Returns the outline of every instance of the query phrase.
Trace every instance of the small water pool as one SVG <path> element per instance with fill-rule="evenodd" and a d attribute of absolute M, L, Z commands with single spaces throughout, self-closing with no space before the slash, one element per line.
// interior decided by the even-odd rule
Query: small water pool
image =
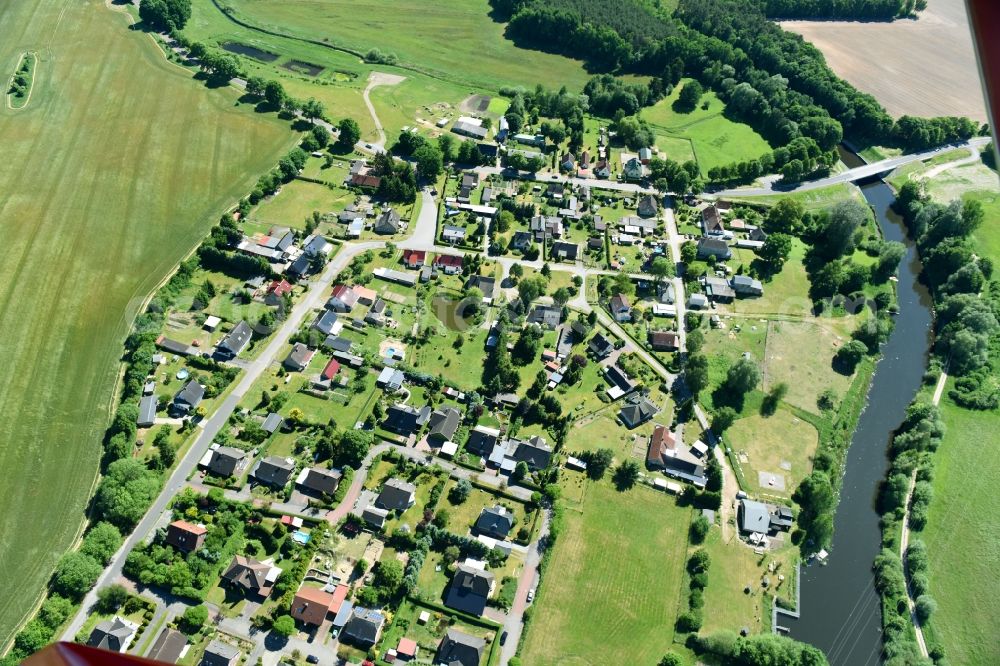
<path fill-rule="evenodd" d="M 176 378 L 179 380 L 184 380 L 188 378 L 190 373 L 187 369 L 182 369 L 176 373 Z"/>
<path fill-rule="evenodd" d="M 310 534 L 301 530 L 298 530 L 292 534 L 292 539 L 297 542 L 303 545 L 307 544 L 311 538 Z"/>

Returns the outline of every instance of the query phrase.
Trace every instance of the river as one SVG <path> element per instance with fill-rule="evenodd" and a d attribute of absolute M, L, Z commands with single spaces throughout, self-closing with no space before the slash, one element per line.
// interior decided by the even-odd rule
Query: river
<path fill-rule="evenodd" d="M 861 416 L 848 453 L 838 509 L 835 518 L 835 531 L 828 564 L 802 567 L 800 619 L 781 616 L 781 624 L 789 628 L 792 637 L 813 644 L 825 652 L 832 666 L 861 666 L 881 662 L 880 600 L 874 588 L 872 564 L 880 549 L 881 536 L 875 502 L 878 487 L 888 468 L 886 452 L 891 433 L 902 421 L 905 411 L 921 384 L 931 338 L 931 301 L 926 289 L 916 280 L 920 270 L 919 259 L 900 219 L 890 208 L 895 196 L 890 187 L 881 181 L 862 187 L 865 198 L 873 208 L 885 238 L 907 243 L 907 252 L 899 268 L 898 295 L 899 312 L 894 330 L 884 347 L 870 390 L 867 406 Z"/>

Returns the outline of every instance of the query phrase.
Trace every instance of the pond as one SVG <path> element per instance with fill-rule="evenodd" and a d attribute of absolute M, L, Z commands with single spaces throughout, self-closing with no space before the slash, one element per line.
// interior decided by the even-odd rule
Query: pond
<path fill-rule="evenodd" d="M 236 42 L 226 42 L 221 44 L 221 47 L 228 52 L 249 57 L 262 62 L 269 63 L 276 61 L 280 56 L 277 54 L 254 47 Z"/>

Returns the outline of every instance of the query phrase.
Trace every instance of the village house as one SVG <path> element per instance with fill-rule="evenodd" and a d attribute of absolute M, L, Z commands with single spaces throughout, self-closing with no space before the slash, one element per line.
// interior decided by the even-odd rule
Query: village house
<path fill-rule="evenodd" d="M 246 321 L 241 320 L 220 342 L 216 348 L 215 355 L 222 359 L 231 359 L 235 358 L 246 349 L 252 338 L 252 329 Z"/>
<path fill-rule="evenodd" d="M 171 412 L 177 415 L 186 415 L 196 410 L 204 398 L 205 392 L 205 388 L 196 381 L 192 379 L 186 383 L 182 389 L 176 394 L 171 405 Z"/>
<path fill-rule="evenodd" d="M 108 651 L 123 653 L 127 650 L 138 630 L 139 626 L 116 615 L 112 618 L 104 621 L 95 626 L 88 639 L 86 645 Z"/>
<path fill-rule="evenodd" d="M 526 320 L 528 324 L 535 324 L 550 329 L 555 329 L 561 321 L 561 309 L 553 306 L 540 305 L 536 305 L 530 312 Z"/>
<path fill-rule="evenodd" d="M 509 247 L 514 250 L 523 251 L 529 248 L 532 242 L 533 235 L 527 231 L 516 231 L 512 237 Z"/>
<path fill-rule="evenodd" d="M 207 530 L 204 525 L 190 523 L 184 520 L 176 520 L 169 524 L 166 532 L 165 539 L 166 543 L 172 546 L 183 553 L 189 553 L 198 550 L 203 544 L 207 534 Z"/>
<path fill-rule="evenodd" d="M 426 407 L 421 411 L 409 405 L 399 403 L 389 407 L 386 411 L 386 417 L 382 424 L 382 428 L 390 432 L 407 437 L 420 429 L 430 419 L 430 408 Z"/>
<path fill-rule="evenodd" d="M 301 490 L 315 494 L 320 495 L 332 496 L 336 491 L 340 483 L 342 476 L 342 472 L 337 469 L 328 469 L 320 467 L 309 467 L 302 470 L 296 478 L 296 486 Z"/>
<path fill-rule="evenodd" d="M 731 256 L 731 250 L 727 242 L 720 238 L 712 238 L 702 237 L 697 244 L 697 257 L 704 259 L 713 256 L 717 259 L 722 260 L 728 260 Z"/>
<path fill-rule="evenodd" d="M 735 297 L 735 292 L 726 279 L 719 277 L 711 276 L 704 278 L 705 295 L 711 300 L 718 302 L 731 302 Z"/>
<path fill-rule="evenodd" d="M 275 307 L 283 305 L 285 296 L 291 294 L 293 286 L 285 280 L 281 279 L 272 281 L 266 289 L 264 299 L 265 304 Z"/>
<path fill-rule="evenodd" d="M 454 275 L 461 272 L 463 264 L 463 256 L 439 254 L 435 257 L 434 266 L 443 272 L 448 275 Z"/>
<path fill-rule="evenodd" d="M 554 260 L 561 261 L 567 261 L 576 262 L 578 255 L 578 247 L 576 244 L 560 241 L 555 241 L 551 247 L 551 256 Z"/>
<path fill-rule="evenodd" d="M 237 648 L 218 639 L 213 639 L 206 648 L 199 666 L 235 666 L 239 663 L 242 652 Z"/>
<path fill-rule="evenodd" d="M 482 426 L 476 426 L 470 432 L 465 447 L 465 451 L 471 454 L 476 455 L 481 457 L 488 456 L 499 441 L 500 434 L 499 430 Z"/>
<path fill-rule="evenodd" d="M 222 580 L 227 584 L 240 590 L 249 595 L 265 598 L 269 595 L 282 570 L 275 566 L 271 560 L 260 561 L 237 554 L 222 575 Z"/>
<path fill-rule="evenodd" d="M 429 432 L 427 436 L 428 441 L 439 444 L 449 441 L 452 439 L 460 424 L 461 420 L 461 416 L 457 409 L 450 407 L 446 407 L 435 411 L 430 415 L 429 422 Z"/>
<path fill-rule="evenodd" d="M 629 429 L 633 429 L 652 419 L 660 410 L 646 397 L 641 395 L 634 394 L 628 398 L 618 414 L 623 424 Z"/>
<path fill-rule="evenodd" d="M 213 475 L 226 478 L 234 476 L 236 472 L 244 468 L 247 463 L 247 454 L 242 450 L 226 446 L 220 446 L 209 450 L 201 460 L 200 465 Z"/>
<path fill-rule="evenodd" d="M 315 354 L 315 350 L 311 349 L 303 343 L 299 342 L 294 344 L 282 363 L 285 368 L 290 371 L 303 371 L 309 364 Z"/>
<path fill-rule="evenodd" d="M 614 319 L 619 322 L 627 322 L 632 320 L 631 307 L 628 298 L 623 294 L 617 294 L 610 299 L 609 308 Z"/>
<path fill-rule="evenodd" d="M 648 469 L 663 472 L 669 476 L 692 483 L 699 487 L 704 487 L 706 480 L 705 471 L 700 458 L 688 450 L 679 448 L 674 434 L 665 426 L 657 424 L 649 441 L 646 463 Z"/>
<path fill-rule="evenodd" d="M 400 370 L 387 366 L 382 369 L 376 380 L 376 386 L 386 391 L 391 392 L 400 391 L 405 380 L 405 374 Z"/>
<path fill-rule="evenodd" d="M 648 340 L 651 347 L 656 351 L 677 351 L 679 348 L 679 334 L 673 331 L 649 331 L 648 336 Z"/>
<path fill-rule="evenodd" d="M 614 349 L 614 345 L 600 333 L 596 333 L 590 341 L 588 345 L 588 351 L 594 355 L 599 361 L 611 354 Z"/>
<path fill-rule="evenodd" d="M 410 269 L 418 269 L 424 266 L 426 258 L 426 252 L 422 250 L 405 250 L 402 259 L 404 265 Z"/>
<path fill-rule="evenodd" d="M 593 171 L 594 176 L 600 178 L 609 178 L 611 174 L 611 170 L 610 165 L 607 159 L 601 159 L 596 162 Z"/>
<path fill-rule="evenodd" d="M 415 485 L 397 478 L 390 478 L 384 484 L 375 502 L 377 507 L 390 511 L 404 511 L 413 506 L 415 499 Z"/>
<path fill-rule="evenodd" d="M 401 232 L 402 224 L 399 213 L 391 208 L 387 208 L 377 219 L 373 229 L 376 233 L 384 235 L 391 235 Z"/>
<path fill-rule="evenodd" d="M 437 650 L 434 663 L 449 666 L 480 666 L 486 642 L 483 638 L 475 637 L 454 628 L 449 628 L 440 643 Z"/>
<path fill-rule="evenodd" d="M 331 296 L 327 302 L 326 307 L 337 312 L 346 313 L 351 311 L 358 301 L 358 295 L 349 287 L 342 284 L 338 284 L 333 288 Z"/>
<path fill-rule="evenodd" d="M 484 508 L 477 519 L 474 525 L 474 530 L 478 533 L 501 541 L 506 539 L 514 525 L 513 514 L 504 507 L 499 505 L 495 505 L 497 506 Z"/>
<path fill-rule="evenodd" d="M 638 181 L 643 179 L 646 174 L 646 169 L 640 160 L 636 157 L 632 157 L 623 164 L 622 170 L 622 174 L 625 180 L 630 181 Z"/>
<path fill-rule="evenodd" d="M 295 469 L 295 461 L 291 458 L 282 458 L 275 456 L 268 456 L 259 462 L 253 472 L 253 475 L 257 482 L 266 485 L 276 488 L 284 488 L 290 479 Z"/>
<path fill-rule="evenodd" d="M 441 236 L 444 242 L 453 245 L 461 244 L 465 242 L 466 236 L 466 228 L 453 225 L 444 225 Z"/>
<path fill-rule="evenodd" d="M 449 587 L 445 602 L 447 607 L 478 617 L 482 616 L 488 601 L 495 587 L 495 578 L 493 574 L 481 568 L 468 563 L 458 564 L 455 574 Z"/>
<path fill-rule="evenodd" d="M 740 296 L 751 296 L 755 297 L 763 295 L 763 288 L 762 283 L 758 280 L 745 275 L 736 275 L 731 280 L 731 286 L 735 293 Z"/>
<path fill-rule="evenodd" d="M 656 198 L 652 195 L 645 195 L 640 200 L 637 207 L 637 212 L 640 217 L 647 218 L 653 218 L 658 214 L 659 210 L 658 204 Z"/>
<path fill-rule="evenodd" d="M 727 232 L 722 221 L 720 210 L 716 205 L 712 204 L 705 207 L 702 211 L 702 230 L 705 236 L 710 236 L 721 237 Z"/>
<path fill-rule="evenodd" d="M 379 640 L 385 621 L 385 617 L 380 611 L 356 606 L 351 611 L 350 618 L 341 631 L 339 637 L 342 641 L 366 650 L 372 648 Z"/>

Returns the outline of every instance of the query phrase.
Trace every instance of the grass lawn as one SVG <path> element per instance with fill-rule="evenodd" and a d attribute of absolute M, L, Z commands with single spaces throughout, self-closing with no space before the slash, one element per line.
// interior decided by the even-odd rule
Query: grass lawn
<path fill-rule="evenodd" d="M 978 200 L 983 206 L 985 214 L 983 224 L 975 231 L 974 238 L 983 255 L 991 257 L 995 261 L 1000 260 L 1000 184 L 997 173 L 981 163 L 976 163 L 944 171 L 928 182 L 928 193 L 936 200 L 944 203 L 960 197 L 964 200 Z"/>
<path fill-rule="evenodd" d="M 397 646 L 400 638 L 407 637 L 415 641 L 419 647 L 421 658 L 431 655 L 436 651 L 438 644 L 448 629 L 453 627 L 468 634 L 487 640 L 486 655 L 490 650 L 490 644 L 496 636 L 497 631 L 481 626 L 468 624 L 455 617 L 407 600 L 399 608 L 394 616 L 392 624 L 387 627 L 381 642 L 381 653 Z M 418 622 L 419 613 L 425 610 L 430 613 L 430 619 L 425 625 Z"/>
<path fill-rule="evenodd" d="M 12 69 L 28 44 L 44 45 L 29 104 L 19 111 L 0 110 L 0 140 L 5 158 L 0 170 L 1 214 L 5 248 L 1 259 L 0 330 L 7 341 L 0 353 L 7 381 L 0 393 L 0 406 L 9 417 L 0 453 L 5 470 L 0 507 L 0 557 L 13 575 L 0 602 L 0 642 L 33 606 L 59 555 L 67 550 L 78 532 L 98 466 L 100 438 L 107 423 L 122 342 L 143 299 L 215 223 L 223 209 L 252 187 L 259 173 L 271 168 L 293 139 L 285 124 L 272 115 L 257 115 L 233 106 L 238 95 L 232 89 L 210 90 L 167 61 L 147 35 L 129 30 L 127 20 L 96 0 L 67 5 L 53 0 L 31 0 L 0 6 L 0 60 Z"/>
<path fill-rule="evenodd" d="M 726 431 L 726 438 L 730 446 L 740 458 L 745 478 L 754 494 L 759 493 L 781 497 L 790 497 L 801 480 L 812 471 L 812 458 L 818 446 L 819 436 L 815 428 L 809 423 L 800 419 L 784 408 L 779 408 L 775 414 L 769 417 L 754 414 L 738 420 Z M 763 472 L 783 480 L 784 488 L 759 481 L 758 472 Z"/>
<path fill-rule="evenodd" d="M 745 626 L 753 633 L 763 633 L 770 630 L 771 595 L 777 586 L 778 594 L 794 602 L 794 572 L 795 548 L 788 548 L 761 556 L 736 538 L 729 544 L 723 542 L 720 530 L 716 527 L 711 530 L 703 546 L 712 559 L 709 574 L 709 583 L 704 593 L 705 606 L 702 632 L 708 634 L 720 630 L 738 632 Z M 769 579 L 769 587 L 765 590 L 761 583 L 765 577 Z M 769 571 L 769 566 L 774 561 L 775 571 Z M 786 576 L 784 581 L 777 580 L 779 575 Z M 744 591 L 749 585 L 750 593 Z"/>
<path fill-rule="evenodd" d="M 764 364 L 762 370 L 764 381 L 764 389 L 768 390 L 780 382 L 788 384 L 788 392 L 784 399 L 788 403 L 812 413 L 818 413 L 817 399 L 825 389 L 832 388 L 841 398 L 850 387 L 851 377 L 834 370 L 832 364 L 837 349 L 848 340 L 855 325 L 853 317 L 825 318 L 795 321 L 769 320 Z M 809 353 L 803 354 L 802 349 L 809 349 Z"/>
<path fill-rule="evenodd" d="M 767 206 L 772 205 L 785 198 L 792 198 L 801 202 L 807 211 L 827 209 L 842 201 L 851 200 L 864 204 L 864 199 L 860 190 L 856 185 L 847 183 L 835 185 L 793 193 L 743 197 L 738 196 L 726 197 L 727 201 L 738 203 L 743 202 Z"/>
<path fill-rule="evenodd" d="M 1000 578 L 995 574 L 1000 563 L 1000 496 L 995 492 L 1000 475 L 1000 459 L 984 444 L 995 442 L 1000 420 L 996 413 L 971 411 L 958 407 L 948 399 L 946 391 L 941 403 L 942 415 L 946 428 L 945 438 L 936 455 L 934 493 L 928 516 L 928 524 L 924 532 L 910 537 L 924 539 L 929 549 L 931 594 L 938 603 L 938 610 L 931 620 L 935 637 L 943 644 L 951 663 L 972 664 L 1000 663 L 1000 644 L 996 639 L 996 618 L 1000 616 Z"/>
<path fill-rule="evenodd" d="M 232 4 L 240 16 L 260 26 L 294 36 L 326 41 L 364 53 L 373 48 L 396 55 L 402 64 L 465 85 L 495 89 L 505 85 L 523 85 L 531 88 L 536 82 L 557 89 L 563 85 L 575 90 L 581 89 L 589 76 L 580 63 L 561 56 L 519 48 L 503 37 L 504 25 L 490 19 L 490 7 L 486 0 L 457 0 L 444 4 L 414 4 L 405 0 L 384 0 L 380 2 L 318 2 L 314 0 L 292 0 L 288 3 L 269 0 L 236 0 Z"/>
<path fill-rule="evenodd" d="M 627 663 L 654 664 L 673 644 L 673 626 L 680 600 L 690 509 L 678 507 L 672 498 L 642 486 L 621 494 L 606 481 L 589 485 L 581 510 L 567 507 L 564 518 L 565 523 L 541 584 L 522 648 L 523 661 L 534 666 L 561 664 L 622 664 L 627 649 Z"/>
<path fill-rule="evenodd" d="M 806 271 L 803 263 L 807 249 L 804 243 L 798 239 L 794 238 L 789 256 L 781 271 L 767 280 L 763 282 L 764 293 L 761 297 L 736 299 L 726 308 L 735 313 L 754 315 L 765 314 L 807 316 L 811 314 L 812 302 L 808 297 L 809 283 Z M 734 248 L 733 257 L 726 263 L 737 271 L 741 265 L 748 268 L 757 256 L 750 250 Z"/>
<path fill-rule="evenodd" d="M 341 211 L 356 198 L 353 193 L 341 188 L 332 189 L 323 185 L 301 180 L 294 180 L 283 185 L 280 193 L 263 201 L 250 215 L 248 222 L 268 227 L 275 225 L 290 227 L 296 229 L 304 229 L 306 220 L 311 217 L 313 211 L 318 211 L 322 214 Z M 324 171 L 317 177 L 322 178 L 334 178 Z"/>
<path fill-rule="evenodd" d="M 689 113 L 677 113 L 672 107 L 684 85 L 678 85 L 670 95 L 651 107 L 642 110 L 641 117 L 652 125 L 658 136 L 657 143 L 666 158 L 681 162 L 695 158 L 703 175 L 713 167 L 758 157 L 771 149 L 768 143 L 749 126 L 727 119 L 723 114 L 726 105 L 712 92 L 706 92 L 695 110 Z M 707 108 L 701 107 L 707 103 Z"/>

